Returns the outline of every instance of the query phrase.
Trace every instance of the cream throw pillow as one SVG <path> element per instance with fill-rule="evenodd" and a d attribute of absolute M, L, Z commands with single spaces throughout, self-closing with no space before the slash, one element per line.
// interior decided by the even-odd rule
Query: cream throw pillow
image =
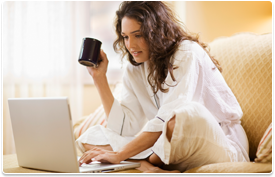
<path fill-rule="evenodd" d="M 255 162 L 261 162 L 265 163 L 270 162 L 271 164 L 272 160 L 272 123 L 271 123 L 265 132 L 259 144 L 258 149 L 256 154 L 257 158 L 255 158 Z"/>

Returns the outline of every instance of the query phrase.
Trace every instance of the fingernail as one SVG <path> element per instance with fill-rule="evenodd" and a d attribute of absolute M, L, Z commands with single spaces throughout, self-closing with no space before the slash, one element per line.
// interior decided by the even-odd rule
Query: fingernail
<path fill-rule="evenodd" d="M 81 160 L 80 163 L 83 163 L 83 160 Z"/>
<path fill-rule="evenodd" d="M 95 161 L 95 158 L 90 159 L 93 161 Z"/>

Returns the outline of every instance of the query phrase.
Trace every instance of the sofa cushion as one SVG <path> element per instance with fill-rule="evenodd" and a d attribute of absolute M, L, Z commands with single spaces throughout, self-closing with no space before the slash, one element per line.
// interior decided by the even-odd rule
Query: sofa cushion
<path fill-rule="evenodd" d="M 101 125 L 105 127 L 107 126 L 107 122 L 105 121 L 106 117 L 104 110 L 103 105 L 100 105 L 94 112 L 87 116 L 82 117 L 75 122 L 73 127 L 74 129 L 74 133 L 75 139 L 79 138 L 87 129 L 95 125 Z"/>
<path fill-rule="evenodd" d="M 271 123 L 265 132 L 259 144 L 258 149 L 256 154 L 257 158 L 256 157 L 255 162 L 272 162 L 272 123 Z"/>
<path fill-rule="evenodd" d="M 198 167 L 194 168 L 184 172 L 185 173 L 270 173 L 272 170 L 272 164 L 268 163 L 264 163 L 246 162 L 226 162 L 224 163 L 220 163 L 205 165 Z"/>
<path fill-rule="evenodd" d="M 223 69 L 222 75 L 223 75 L 227 83 L 238 100 L 243 111 L 242 124 L 247 134 L 249 142 L 249 155 L 251 160 L 255 159 L 258 145 L 266 129 L 272 121 L 272 33 L 268 34 L 258 35 L 250 33 L 241 33 L 228 37 L 222 37 L 215 40 L 209 44 L 210 48 L 210 52 L 220 63 Z"/>

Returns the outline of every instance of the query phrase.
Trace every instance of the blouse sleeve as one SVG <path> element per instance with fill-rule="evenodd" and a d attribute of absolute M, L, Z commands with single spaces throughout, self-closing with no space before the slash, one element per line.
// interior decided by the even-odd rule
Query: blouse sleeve
<path fill-rule="evenodd" d="M 114 101 L 110 112 L 107 121 L 107 128 L 111 129 L 117 133 L 122 136 L 133 136 L 140 132 L 142 128 L 143 128 L 147 121 L 147 119 L 143 110 L 136 95 L 133 90 L 130 80 L 130 79 L 134 77 L 130 75 L 134 73 L 127 72 L 128 68 L 124 74 L 123 81 L 123 87 L 121 91 L 121 102 L 119 102 L 116 98 Z"/>

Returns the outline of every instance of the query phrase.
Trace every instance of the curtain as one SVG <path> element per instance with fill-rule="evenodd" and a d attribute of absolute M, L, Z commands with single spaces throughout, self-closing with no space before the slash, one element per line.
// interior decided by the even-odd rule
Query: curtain
<path fill-rule="evenodd" d="M 84 94 L 83 88 L 88 85 L 93 84 L 93 82 L 85 67 L 81 65 L 77 61 L 83 37 L 93 37 L 102 41 L 102 48 L 107 55 L 109 62 L 107 74 L 109 84 L 115 84 L 121 80 L 123 69 L 126 65 L 121 62 L 121 56 L 113 51 L 112 44 L 116 37 L 113 24 L 115 12 L 118 8 L 121 1 L 24 1 L 5 1 L 3 5 L 2 17 L 3 21 L 2 30 L 2 61 L 3 95 L 2 93 L 3 117 L 2 125 L 3 131 L 3 154 L 10 154 L 15 153 L 15 150 L 8 106 L 7 98 L 24 97 L 56 97 L 65 96 L 69 98 L 72 118 L 75 121 L 82 116 L 83 106 L 83 100 L 88 98 Z"/>
<path fill-rule="evenodd" d="M 71 109 L 71 113 L 73 121 L 82 116 L 83 85 L 84 81 L 83 77 L 86 73 L 85 68 L 81 65 L 77 61 L 81 45 L 82 38 L 90 35 L 90 2 L 85 2 L 64 1 L 60 2 L 50 1 L 7 1 L 3 3 L 3 35 L 2 48 L 3 56 L 2 60 L 3 86 L 3 143 L 3 154 L 10 154 L 15 153 L 15 148 L 13 142 L 13 138 L 7 100 L 8 98 L 31 97 L 57 97 L 64 96 L 68 97 Z"/>

